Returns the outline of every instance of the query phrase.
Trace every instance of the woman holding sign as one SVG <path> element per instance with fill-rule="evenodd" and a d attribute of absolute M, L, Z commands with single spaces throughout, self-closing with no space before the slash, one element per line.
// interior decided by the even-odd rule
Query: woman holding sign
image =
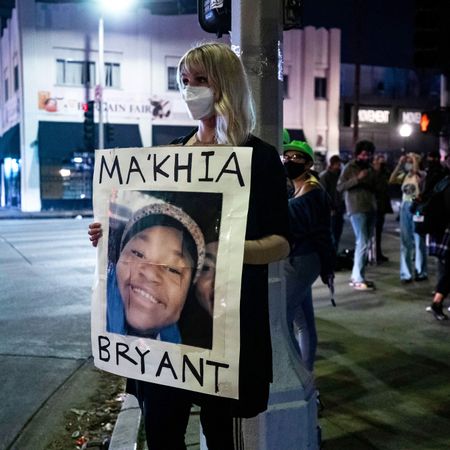
<path fill-rule="evenodd" d="M 198 128 L 173 143 L 180 145 L 222 145 L 252 147 L 251 181 L 241 289 L 240 316 L 239 400 L 212 396 L 135 380 L 129 380 L 128 391 L 137 395 L 143 413 L 149 450 L 185 449 L 184 437 L 192 403 L 201 407 L 200 419 L 209 450 L 233 450 L 242 439 L 240 421 L 242 417 L 253 417 L 266 409 L 272 375 L 272 361 L 268 303 L 268 263 L 285 258 L 289 254 L 287 200 L 284 170 L 276 149 L 251 134 L 255 124 L 254 106 L 245 70 L 239 58 L 226 44 L 208 43 L 192 48 L 181 59 L 178 66 L 178 83 L 190 117 L 198 121 Z M 91 241 L 95 247 L 101 235 L 101 224 L 95 223 L 90 226 Z"/>

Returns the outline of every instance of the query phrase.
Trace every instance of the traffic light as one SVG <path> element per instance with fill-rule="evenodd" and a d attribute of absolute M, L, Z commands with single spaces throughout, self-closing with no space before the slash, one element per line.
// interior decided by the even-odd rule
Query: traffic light
<path fill-rule="evenodd" d="M 95 134 L 94 113 L 94 109 L 95 101 L 89 101 L 83 104 L 84 118 L 84 124 L 83 128 L 84 136 L 84 145 L 86 151 L 94 151 L 95 147 Z"/>
<path fill-rule="evenodd" d="M 231 30 L 231 0 L 198 0 L 197 10 L 198 12 L 198 18 L 201 28 L 205 31 L 211 33 L 215 33 L 219 39 L 224 34 L 228 34 Z"/>
<path fill-rule="evenodd" d="M 422 133 L 430 134 L 437 136 L 448 136 L 450 131 L 450 108 L 439 108 L 434 110 L 426 111 L 421 113 L 420 125 L 420 129 Z"/>

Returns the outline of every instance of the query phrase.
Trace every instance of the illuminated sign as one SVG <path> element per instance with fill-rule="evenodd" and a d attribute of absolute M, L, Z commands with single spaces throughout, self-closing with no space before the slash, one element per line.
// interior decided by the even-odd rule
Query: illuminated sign
<path fill-rule="evenodd" d="M 421 113 L 420 111 L 416 111 L 400 110 L 399 113 L 399 123 L 405 123 L 413 125 L 419 125 L 421 120 Z"/>
<path fill-rule="evenodd" d="M 364 124 L 385 125 L 389 124 L 390 120 L 391 110 L 389 109 L 367 108 L 359 108 L 358 113 L 358 117 L 359 123 Z"/>

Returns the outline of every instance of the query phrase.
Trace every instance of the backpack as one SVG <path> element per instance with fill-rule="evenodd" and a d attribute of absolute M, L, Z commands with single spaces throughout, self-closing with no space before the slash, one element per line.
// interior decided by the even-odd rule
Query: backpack
<path fill-rule="evenodd" d="M 413 214 L 414 228 L 415 233 L 424 236 L 427 234 L 443 234 L 447 224 L 442 216 L 444 192 L 447 187 L 450 186 L 450 177 L 448 174 L 436 184 L 430 196 L 424 201 L 420 203 L 413 203 L 411 210 Z"/>

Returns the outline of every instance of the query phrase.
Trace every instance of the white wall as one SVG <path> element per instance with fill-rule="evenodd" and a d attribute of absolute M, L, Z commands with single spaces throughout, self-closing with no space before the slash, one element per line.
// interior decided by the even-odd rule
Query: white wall
<path fill-rule="evenodd" d="M 307 139 L 314 149 L 332 154 L 339 152 L 339 96 L 340 82 L 340 30 L 335 29 L 327 30 L 323 28 L 306 27 L 301 30 L 290 30 L 284 32 L 284 70 L 289 80 L 289 92 L 283 103 L 284 127 L 292 129 L 302 129 Z M 314 91 L 315 77 L 327 78 L 327 99 L 316 99 Z"/>

